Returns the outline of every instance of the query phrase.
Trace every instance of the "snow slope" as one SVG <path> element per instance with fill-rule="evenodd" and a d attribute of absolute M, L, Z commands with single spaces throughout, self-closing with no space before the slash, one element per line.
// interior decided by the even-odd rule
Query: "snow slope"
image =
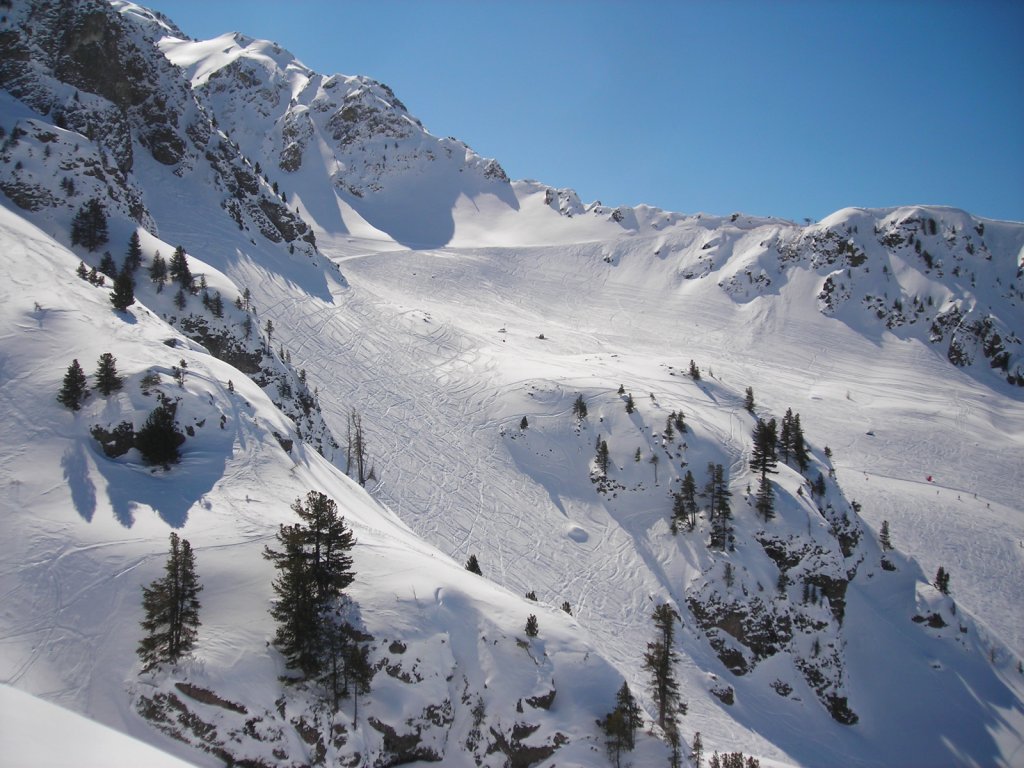
<path fill-rule="evenodd" d="M 584 205 L 573 192 L 505 178 L 499 167 L 454 140 L 430 137 L 387 87 L 368 79 L 314 74 L 277 46 L 235 34 L 199 43 L 136 5 L 81 2 L 74 12 L 103 14 L 104 34 L 132 40 L 151 88 L 179 106 L 173 127 L 150 94 L 98 134 L 87 120 L 109 108 L 90 72 L 79 73 L 84 113 L 62 128 L 44 107 L 55 94 L 70 105 L 74 88 L 55 77 L 42 43 L 25 44 L 28 66 L 3 80 L 0 241 L 10 280 L 0 288 L 0 411 L 6 415 L 0 460 L 7 542 L 0 551 L 0 679 L 201 765 L 224 761 L 433 760 L 469 765 L 553 759 L 560 765 L 607 764 L 596 725 L 624 678 L 653 714 L 642 658 L 654 605 L 667 600 L 679 609 L 683 738 L 700 731 L 707 750 L 741 750 L 777 765 L 1014 765 L 1022 753 L 1024 622 L 1014 607 L 1024 596 L 1024 413 L 1019 387 L 1023 226 L 939 208 L 848 209 L 808 228 L 777 220 Z M 361 712 L 324 713 L 309 690 L 282 691 L 268 610 L 272 569 L 260 554 L 294 501 L 312 488 L 334 497 L 357 532 L 355 602 L 379 669 Z M 138 304 L 119 316 L 101 289 L 74 276 L 80 258 L 95 265 L 100 254 L 67 249 L 72 213 L 91 194 L 109 199 L 111 250 L 118 258 L 140 223 L 145 263 L 182 243 L 196 272 L 228 302 L 249 288 L 258 332 L 277 381 L 297 387 L 299 370 L 316 393 L 327 434 L 344 435 L 352 409 L 361 413 L 378 479 L 367 493 L 342 475 L 343 455 L 307 443 L 312 427 L 285 415 L 281 383 L 254 381 L 187 335 L 170 293 L 140 280 Z M 140 677 L 135 657 L 140 585 L 159 575 L 171 527 L 193 543 L 203 584 L 203 627 L 194 658 L 174 669 Z M 129 419 L 138 426 L 156 402 L 139 384 L 152 371 L 191 431 L 180 465 L 152 472 L 134 451 L 114 460 L 103 455 L 88 429 Z M 808 473 L 785 465 L 773 479 L 779 515 L 764 523 L 752 508 L 751 436 L 756 416 L 781 418 L 787 407 L 800 414 L 813 456 Z M 703 486 L 708 462 L 724 465 L 733 495 L 735 550 L 709 550 L 706 509 L 693 532 L 670 533 L 671 495 L 688 469 Z M 72 357 L 90 372 L 102 351 L 114 352 L 127 386 L 72 415 L 53 399 Z M 645 735 L 633 763 L 662 763 L 665 746 Z M 608 480 L 595 477 L 594 444 L 601 437 L 611 446 Z M 238 333 L 249 312 L 230 308 L 214 326 Z M 952 573 L 952 598 L 928 584 L 940 564 Z M 887 519 L 897 551 L 882 552 L 875 536 Z M 667 437 L 666 418 L 681 410 L 688 431 Z M 524 638 L 527 614 L 539 615 L 540 637 Z M 470 553 L 480 558 L 484 579 L 462 569 Z M 570 410 L 579 393 L 590 411 L 579 423 Z M 754 415 L 743 409 L 746 386 L 755 391 Z M 112 167 L 110 145 L 120 141 L 122 166 Z"/>
<path fill-rule="evenodd" d="M 154 768 L 182 768 L 190 764 L 174 758 L 139 741 L 132 740 L 119 732 L 94 723 L 85 718 L 5 685 L 0 687 L 0 708 L 4 713 L 4 721 L 0 728 L 0 746 L 8 763 L 26 768 L 40 768 L 73 765 L 101 768 L 117 768 L 144 765 Z M 56 741 L 52 736 L 55 732 L 61 735 Z"/>

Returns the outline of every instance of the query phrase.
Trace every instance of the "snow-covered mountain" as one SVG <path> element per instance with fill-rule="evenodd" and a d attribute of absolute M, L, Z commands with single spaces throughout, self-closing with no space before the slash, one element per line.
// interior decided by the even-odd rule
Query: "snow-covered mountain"
<path fill-rule="evenodd" d="M 624 679 L 645 707 L 645 728 L 628 760 L 646 766 L 670 759 L 643 664 L 656 604 L 679 611 L 677 676 L 688 711 L 676 720 L 687 745 L 699 731 L 707 753 L 742 751 L 768 765 L 1013 765 L 1024 749 L 1024 619 L 1013 609 L 1024 597 L 1023 225 L 935 207 L 840 211 L 817 224 L 583 204 L 573 191 L 517 180 L 455 139 L 433 137 L 387 86 L 367 78 L 316 74 L 275 44 L 234 33 L 194 42 L 166 18 L 121 0 L 52 1 L 0 7 L 0 242 L 8 279 L 0 287 L 0 399 L 6 543 L 0 548 L 0 680 L 198 764 L 608 765 L 600 728 Z M 260 553 L 310 489 L 334 498 L 357 535 L 352 601 L 375 671 L 370 695 L 334 714 L 311 687 L 284 685 L 269 611 L 273 567 Z M 140 637 L 141 587 L 160 575 L 171 530 L 192 542 L 204 590 L 199 645 L 185 663 L 144 674 L 134 652 Z M 810 449 L 804 466 L 784 455 L 770 478 L 775 517 L 760 516 L 752 437 L 759 420 L 782 419 L 797 414 Z M 138 430 L 159 403 L 170 403 L 184 440 L 179 464 L 153 469 L 118 429 Z M 114 354 L 124 386 L 71 412 L 55 399 L 73 358 L 91 375 L 103 353 Z M 119 270 L 135 233 L 141 253 L 133 306 L 115 312 L 101 278 L 105 250 Z M 724 548 L 712 547 L 711 501 L 702 491 L 718 465 L 732 499 Z M 345 475 L 352 413 L 360 415 L 374 472 L 365 489 Z M 192 292 L 150 277 L 153 264 L 181 248 L 195 281 Z M 695 522 L 672 532 L 671 514 L 688 472 L 698 488 Z M 102 201 L 107 239 L 91 251 L 79 228 L 89 199 Z M 951 574 L 951 596 L 931 585 L 939 565 Z M 536 638 L 523 630 L 531 613 L 540 623 Z M 483 577 L 462 567 L 476 554 Z M 878 540 L 885 520 L 894 549 Z"/>

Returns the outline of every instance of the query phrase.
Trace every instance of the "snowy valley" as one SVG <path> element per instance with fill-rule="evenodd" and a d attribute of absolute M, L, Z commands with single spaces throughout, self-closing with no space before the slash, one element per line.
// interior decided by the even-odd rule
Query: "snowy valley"
<path fill-rule="evenodd" d="M 316 74 L 280 46 L 234 33 L 198 42 L 164 18 L 125 1 L 14 2 L 0 9 L 0 256 L 8 278 L 0 286 L 0 483 L 6 538 L 0 552 L 0 707 L 8 711 L 28 692 L 193 765 L 325 765 L 576 766 L 697 764 L 691 748 L 699 732 L 704 754 L 741 752 L 766 766 L 1017 765 L 1024 753 L 1024 506 L 1024 224 L 989 220 L 950 208 L 844 209 L 817 223 L 583 204 L 574 191 L 516 180 L 457 140 L 433 137 L 387 86 L 365 77 Z M 345 616 L 363 635 L 372 674 L 368 692 L 329 706 L 318 683 L 294 684 L 275 640 L 273 566 L 262 554 L 311 490 L 333 499 L 357 538 Z M 197 644 L 180 662 L 145 670 L 138 657 L 143 587 L 162 575 L 171 532 L 191 542 L 203 591 Z M 657 639 L 652 614 L 662 604 L 673 609 L 680 707 L 663 727 L 644 654 Z M 634 748 L 615 756 L 602 726 L 624 681 L 643 710 Z M 165 407 L 182 438 L 178 462 L 149 461 L 137 437 L 152 414 Z M 73 359 L 85 370 L 89 391 L 76 411 L 56 399 Z M 776 463 L 760 470 L 754 434 L 774 420 Z M 132 305 L 112 306 L 114 279 L 135 256 Z M 0 745 L 31 762 L 33 747 L 0 721 Z M 94 373 L 109 352 L 123 381 L 104 395 Z M 354 424 L 365 447 L 366 470 L 352 458 Z M 935 585 L 938 568 L 950 575 L 948 595 Z M 120 741 L 126 761 L 150 761 Z M 100 223 L 84 215 L 99 200 Z"/>

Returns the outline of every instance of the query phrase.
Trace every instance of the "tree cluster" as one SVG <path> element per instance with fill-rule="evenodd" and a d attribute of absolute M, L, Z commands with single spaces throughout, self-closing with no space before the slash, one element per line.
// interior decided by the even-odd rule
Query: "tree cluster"
<path fill-rule="evenodd" d="M 72 220 L 70 233 L 72 245 L 81 245 L 91 252 L 102 246 L 108 239 L 108 232 L 106 212 L 98 198 L 91 198 L 83 204 L 75 214 Z"/>
<path fill-rule="evenodd" d="M 806 472 L 810 463 L 810 459 L 802 430 L 799 414 L 793 414 L 791 409 L 787 409 L 786 413 L 782 420 L 779 438 L 779 447 L 784 462 L 794 461 L 801 472 Z"/>

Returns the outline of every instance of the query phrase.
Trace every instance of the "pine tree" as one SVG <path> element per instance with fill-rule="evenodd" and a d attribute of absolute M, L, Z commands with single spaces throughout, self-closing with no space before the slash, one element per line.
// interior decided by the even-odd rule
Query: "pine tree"
<path fill-rule="evenodd" d="M 744 407 L 748 412 L 753 413 L 755 408 L 754 393 L 752 387 L 748 386 L 745 391 L 745 398 Z"/>
<path fill-rule="evenodd" d="M 109 277 L 113 278 L 119 273 L 115 262 L 109 251 L 105 251 L 101 259 L 98 267 L 99 271 Z"/>
<path fill-rule="evenodd" d="M 573 413 L 577 421 L 581 421 L 587 417 L 588 413 L 587 406 L 582 394 L 578 394 L 573 405 Z"/>
<path fill-rule="evenodd" d="M 108 231 L 106 213 L 98 198 L 91 198 L 77 211 L 72 220 L 70 233 L 72 245 L 81 245 L 91 252 L 108 242 Z"/>
<path fill-rule="evenodd" d="M 698 367 L 695 362 L 691 358 L 689 366 L 689 374 L 693 380 L 698 380 L 701 378 L 700 371 Z"/>
<path fill-rule="evenodd" d="M 663 434 L 666 440 L 671 441 L 673 440 L 675 435 L 673 423 L 674 417 L 674 413 L 666 417 L 666 422 Z"/>
<path fill-rule="evenodd" d="M 537 617 L 534 614 L 530 614 L 527 619 L 525 629 L 527 636 L 532 638 L 537 636 L 539 632 L 539 626 Z"/>
<path fill-rule="evenodd" d="M 757 511 L 763 518 L 766 523 L 775 516 L 774 499 L 774 495 L 770 479 L 766 474 L 762 474 L 759 478 L 757 495 L 755 505 Z"/>
<path fill-rule="evenodd" d="M 471 554 L 469 557 L 465 566 L 466 570 L 477 575 L 482 575 L 482 571 L 477 558 L 476 554 Z"/>
<path fill-rule="evenodd" d="M 686 705 L 679 701 L 679 687 L 674 675 L 674 666 L 678 659 L 678 654 L 674 648 L 675 622 L 679 620 L 679 614 L 667 603 L 662 603 L 657 606 L 652 615 L 656 629 L 656 639 L 647 645 L 647 650 L 644 655 L 643 667 L 650 673 L 650 691 L 658 710 L 658 724 L 664 731 L 668 720 L 686 712 Z"/>
<path fill-rule="evenodd" d="M 57 400 L 66 407 L 75 411 L 79 410 L 83 400 L 87 397 L 88 393 L 86 375 L 78 362 L 75 358 L 68 368 L 64 377 L 62 387 L 57 396 Z"/>
<path fill-rule="evenodd" d="M 185 441 L 185 437 L 177 428 L 175 421 L 176 405 L 164 400 L 151 412 L 142 428 L 136 432 L 135 447 L 139 450 L 147 464 L 160 464 L 167 465 L 178 462 L 180 458 L 179 446 Z"/>
<path fill-rule="evenodd" d="M 596 453 L 596 464 L 601 473 L 602 477 L 607 477 L 610 458 L 609 457 L 609 449 L 606 441 L 598 436 L 598 445 Z"/>
<path fill-rule="evenodd" d="M 753 435 L 753 445 L 750 462 L 750 466 L 753 471 L 763 476 L 776 472 L 777 463 L 776 444 L 776 423 L 774 418 L 767 422 L 758 418 Z"/>
<path fill-rule="evenodd" d="M 133 231 L 132 235 L 130 236 L 127 253 L 124 261 L 123 268 L 131 273 L 133 273 L 138 270 L 142 262 L 142 251 L 140 239 L 137 231 Z"/>
<path fill-rule="evenodd" d="M 167 279 L 168 269 L 166 260 L 158 252 L 154 254 L 149 270 L 149 276 L 152 282 L 156 285 L 158 293 L 162 292 L 163 286 Z"/>
<path fill-rule="evenodd" d="M 656 486 L 658 482 L 658 467 L 660 459 L 657 453 L 652 453 L 649 462 L 653 466 L 654 472 L 654 480 Z"/>
<path fill-rule="evenodd" d="M 115 391 L 121 389 L 124 380 L 118 375 L 116 367 L 116 358 L 109 352 L 102 353 L 98 361 L 98 366 L 95 374 L 96 388 L 102 395 L 108 396 Z"/>
<path fill-rule="evenodd" d="M 625 403 L 625 409 L 627 414 L 632 414 L 635 410 L 635 403 L 633 397 L 630 392 L 627 396 Z"/>
<path fill-rule="evenodd" d="M 731 507 L 729 501 L 732 495 L 725 478 L 723 464 L 708 463 L 708 477 L 704 489 L 704 493 L 709 502 L 711 526 L 710 547 L 720 549 L 725 549 L 731 538 L 732 529 L 729 523 L 731 516 Z"/>
<path fill-rule="evenodd" d="M 338 630 L 337 614 L 344 592 L 354 579 L 350 551 L 356 542 L 352 532 L 338 512 L 336 503 L 322 492 L 310 491 L 305 500 L 297 499 L 291 507 L 301 521 L 291 525 L 282 524 L 276 537 L 282 549 L 264 548 L 264 557 L 272 562 L 279 573 L 272 584 L 276 597 L 269 612 L 278 623 L 274 642 L 289 667 L 298 671 L 305 678 L 318 678 L 336 657 L 332 656 L 331 633 Z"/>
<path fill-rule="evenodd" d="M 131 271 L 127 269 L 127 265 L 115 277 L 113 283 L 113 289 L 110 294 L 110 300 L 114 308 L 119 311 L 126 311 L 131 305 L 135 303 L 134 288 L 134 281 Z"/>
<path fill-rule="evenodd" d="M 889 524 L 888 520 L 883 520 L 879 535 L 879 542 L 883 552 L 893 550 L 891 539 Z"/>
<path fill-rule="evenodd" d="M 186 254 L 182 246 L 178 245 L 175 250 L 168 265 L 168 273 L 172 281 L 176 282 L 180 285 L 182 289 L 190 289 L 193 282 L 193 277 L 187 262 Z"/>
<path fill-rule="evenodd" d="M 691 471 L 687 470 L 682 482 L 680 491 L 674 495 L 674 500 L 672 524 L 672 533 L 678 533 L 679 525 L 686 525 L 688 531 L 695 529 L 697 509 L 695 480 Z"/>
<path fill-rule="evenodd" d="M 702 768 L 702 761 L 704 749 L 701 734 L 698 730 L 694 736 L 691 746 L 691 751 L 690 758 L 695 768 Z"/>
<path fill-rule="evenodd" d="M 794 459 L 801 472 L 806 472 L 810 463 L 810 458 L 804 438 L 799 414 L 795 414 L 793 418 L 792 429 L 792 447 Z"/>
<path fill-rule="evenodd" d="M 944 595 L 949 595 L 950 591 L 949 587 L 950 575 L 948 571 L 943 566 L 939 566 L 934 581 L 934 585 L 938 591 Z"/>
<path fill-rule="evenodd" d="M 529 424 L 527 417 L 523 416 L 520 423 L 519 428 L 524 431 L 528 428 Z"/>
<path fill-rule="evenodd" d="M 76 274 L 80 279 L 84 280 L 88 280 L 89 271 L 84 261 L 80 261 L 78 268 L 76 270 Z"/>
<path fill-rule="evenodd" d="M 200 603 L 197 595 L 203 588 L 199 583 L 196 572 L 194 555 L 188 540 L 180 540 L 175 532 L 170 534 L 170 549 L 165 567 L 165 576 L 142 587 L 145 618 L 140 624 L 147 633 L 138 646 L 137 652 L 144 665 L 144 670 L 148 670 L 161 663 L 174 664 L 194 647 L 198 628 L 200 624 L 199 615 Z"/>
<path fill-rule="evenodd" d="M 789 463 L 793 446 L 792 432 L 793 418 L 792 409 L 788 408 L 782 420 L 779 441 L 779 445 L 784 463 Z"/>
<path fill-rule="evenodd" d="M 635 749 L 635 733 L 642 725 L 642 715 L 641 710 L 630 690 L 627 683 L 623 683 L 616 695 L 616 705 L 599 724 L 606 736 L 606 746 L 609 757 L 617 768 L 622 765 L 621 761 L 623 753 Z"/>
<path fill-rule="evenodd" d="M 374 474 L 373 468 L 368 465 L 368 454 L 364 432 L 362 426 L 361 417 L 354 408 L 349 415 L 347 431 L 346 473 L 350 475 L 354 464 L 356 472 L 356 478 L 358 483 L 363 486 Z"/>
<path fill-rule="evenodd" d="M 680 410 L 674 414 L 674 418 L 673 422 L 675 426 L 677 431 L 681 434 L 685 433 L 687 429 L 685 424 L 683 412 Z"/>

